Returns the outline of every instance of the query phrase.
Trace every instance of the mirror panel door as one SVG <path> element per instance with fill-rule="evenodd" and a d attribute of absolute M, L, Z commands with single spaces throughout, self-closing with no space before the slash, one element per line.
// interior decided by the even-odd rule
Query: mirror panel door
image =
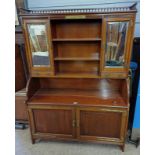
<path fill-rule="evenodd" d="M 102 64 L 103 68 L 102 73 L 102 77 L 109 78 L 127 78 L 130 65 L 131 52 L 132 48 L 132 41 L 134 30 L 134 18 L 132 17 L 118 17 L 120 16 L 114 17 L 109 15 L 103 19 L 103 38 L 102 45 L 103 53 Z"/>
<path fill-rule="evenodd" d="M 105 66 L 108 67 L 123 67 L 125 64 L 125 49 L 127 33 L 129 22 L 123 21 L 125 22 L 108 22 L 107 24 L 106 39 L 107 37 L 106 42 L 105 59 Z"/>
<path fill-rule="evenodd" d="M 25 31 L 27 47 L 27 55 L 29 62 L 29 66 L 30 72 L 32 77 L 46 77 L 53 75 L 53 58 L 51 44 L 50 28 L 50 24 L 49 20 L 42 19 L 38 20 L 34 19 L 30 19 L 28 20 L 24 20 Z"/>

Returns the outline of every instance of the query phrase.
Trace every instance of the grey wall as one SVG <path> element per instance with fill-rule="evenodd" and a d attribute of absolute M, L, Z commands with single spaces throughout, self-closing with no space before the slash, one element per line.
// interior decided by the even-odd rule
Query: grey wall
<path fill-rule="evenodd" d="M 34 9 L 32 10 L 41 9 L 61 9 L 78 8 L 97 8 L 112 7 L 114 6 L 118 7 L 123 6 L 127 6 L 131 5 L 136 2 L 137 2 L 137 9 L 138 11 L 136 17 L 135 38 L 136 37 L 140 37 L 140 0 L 27 0 L 27 4 L 29 9 Z"/>

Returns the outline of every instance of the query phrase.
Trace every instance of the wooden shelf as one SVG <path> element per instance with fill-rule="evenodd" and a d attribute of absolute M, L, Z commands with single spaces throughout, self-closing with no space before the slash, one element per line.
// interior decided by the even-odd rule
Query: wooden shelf
<path fill-rule="evenodd" d="M 82 57 L 78 58 L 79 57 L 57 57 L 53 59 L 56 61 L 99 61 L 99 58 L 91 58 L 87 57 L 89 58 L 85 57 L 87 58 Z"/>
<path fill-rule="evenodd" d="M 71 73 L 67 72 L 69 73 L 65 72 L 67 73 L 63 72 L 57 72 L 55 75 L 55 77 L 60 78 L 78 78 L 82 77 L 83 78 L 99 78 L 99 76 L 97 72 L 84 73 L 80 72 L 82 73 Z"/>
<path fill-rule="evenodd" d="M 68 38 L 64 38 L 60 39 L 62 38 L 58 38 L 54 39 L 53 37 L 52 41 L 55 42 L 62 42 L 67 41 L 65 42 L 72 41 L 70 42 L 75 41 L 101 41 L 101 38 L 70 38 L 66 39 Z"/>

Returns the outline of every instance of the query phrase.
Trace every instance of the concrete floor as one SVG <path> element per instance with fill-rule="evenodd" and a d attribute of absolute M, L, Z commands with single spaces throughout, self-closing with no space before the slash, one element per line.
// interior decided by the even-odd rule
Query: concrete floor
<path fill-rule="evenodd" d="M 45 142 L 41 141 L 37 143 L 32 145 L 31 142 L 29 129 L 24 129 L 26 130 L 16 130 L 15 136 L 16 136 L 15 140 L 16 144 L 15 146 L 16 150 L 16 155 L 140 155 L 140 147 L 136 148 L 134 145 L 126 143 L 125 152 L 123 153 L 118 146 L 112 145 L 107 145 L 90 143 L 86 143 L 66 142 L 61 142 L 51 141 Z"/>

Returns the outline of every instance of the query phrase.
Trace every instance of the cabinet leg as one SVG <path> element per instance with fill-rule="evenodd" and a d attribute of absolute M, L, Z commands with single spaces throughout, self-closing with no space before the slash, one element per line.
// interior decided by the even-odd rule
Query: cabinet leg
<path fill-rule="evenodd" d="M 125 149 L 125 144 L 121 145 L 120 147 L 123 153 Z"/>

